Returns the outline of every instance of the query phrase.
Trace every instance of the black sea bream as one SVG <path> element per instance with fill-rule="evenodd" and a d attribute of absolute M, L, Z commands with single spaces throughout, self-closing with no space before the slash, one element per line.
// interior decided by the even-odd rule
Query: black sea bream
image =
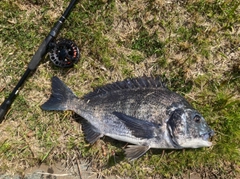
<path fill-rule="evenodd" d="M 82 125 L 86 139 L 89 143 L 93 143 L 105 135 L 117 140 L 124 141 L 135 145 L 128 145 L 125 151 L 126 155 L 130 160 L 139 158 L 151 148 L 173 149 L 192 148 L 208 147 L 213 144 L 207 140 L 213 135 L 213 131 L 209 127 L 200 113 L 199 113 L 181 96 L 165 87 L 159 78 L 147 77 L 128 79 L 103 86 L 84 96 L 79 98 L 57 77 L 52 77 L 52 93 L 49 100 L 40 107 L 45 110 L 71 110 L 87 120 Z"/>

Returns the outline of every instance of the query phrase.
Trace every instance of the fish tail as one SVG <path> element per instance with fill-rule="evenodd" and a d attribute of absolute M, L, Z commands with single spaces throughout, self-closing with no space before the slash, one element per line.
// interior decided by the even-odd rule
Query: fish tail
<path fill-rule="evenodd" d="M 66 86 L 59 78 L 55 76 L 56 77 L 52 77 L 52 93 L 50 97 L 41 107 L 44 110 L 71 110 L 71 103 L 68 101 L 72 101 L 75 98 L 77 98 L 74 94 L 71 89 Z"/>

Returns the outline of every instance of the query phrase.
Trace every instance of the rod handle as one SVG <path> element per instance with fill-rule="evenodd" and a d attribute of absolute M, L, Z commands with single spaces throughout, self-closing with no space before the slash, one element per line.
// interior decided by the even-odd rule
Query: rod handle
<path fill-rule="evenodd" d="M 48 35 L 43 41 L 39 47 L 37 51 L 32 58 L 28 66 L 29 69 L 33 71 L 34 70 L 36 69 L 40 62 L 42 58 L 46 55 L 49 42 L 54 38 L 50 35 Z"/>

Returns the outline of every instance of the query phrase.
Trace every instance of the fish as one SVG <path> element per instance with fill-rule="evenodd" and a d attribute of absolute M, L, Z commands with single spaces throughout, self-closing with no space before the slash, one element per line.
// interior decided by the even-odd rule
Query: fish
<path fill-rule="evenodd" d="M 55 75 L 52 79 L 52 92 L 49 98 L 41 107 L 44 110 L 61 110 L 59 111 L 71 110 L 83 118 L 82 128 L 87 142 L 93 144 L 99 139 L 105 136 L 128 143 L 125 149 L 126 158 L 130 160 L 134 160 L 144 155 L 150 148 L 163 149 L 176 149 L 193 148 L 210 147 L 213 143 L 209 141 L 215 132 L 210 128 L 201 114 L 189 104 L 185 98 L 177 93 L 170 90 L 162 81 L 160 77 L 146 76 L 132 78 L 128 78 L 122 81 L 119 81 L 99 87 L 80 98 L 76 96 L 68 86 L 57 77 Z"/>

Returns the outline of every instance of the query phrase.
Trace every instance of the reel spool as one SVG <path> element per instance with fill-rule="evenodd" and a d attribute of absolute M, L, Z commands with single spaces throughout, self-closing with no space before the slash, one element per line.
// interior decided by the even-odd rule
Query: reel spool
<path fill-rule="evenodd" d="M 75 43 L 71 40 L 67 39 L 59 39 L 54 42 L 50 43 L 49 46 L 50 50 L 49 55 L 50 60 L 52 61 L 54 65 L 59 67 L 66 68 L 73 67 L 73 65 L 77 63 L 79 61 L 80 57 L 80 53 L 79 49 Z"/>

